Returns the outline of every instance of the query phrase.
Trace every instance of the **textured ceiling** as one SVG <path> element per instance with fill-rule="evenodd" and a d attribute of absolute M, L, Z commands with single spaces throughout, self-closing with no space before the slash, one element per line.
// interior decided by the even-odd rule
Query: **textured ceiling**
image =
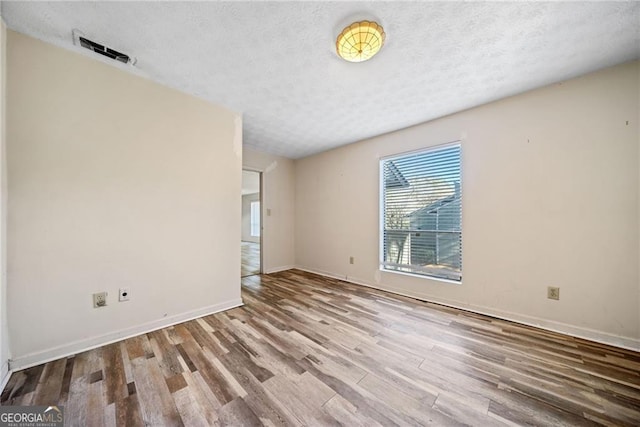
<path fill-rule="evenodd" d="M 136 67 L 121 66 L 129 71 L 243 113 L 245 146 L 264 151 L 296 158 L 408 126 L 592 71 L 640 57 L 640 2 L 609 3 L 521 3 L 327 2 L 134 2 L 2 2 L 2 14 L 9 28 L 66 48 L 81 51 L 72 44 L 71 30 L 77 28 L 90 38 L 138 58 Z M 351 21 L 375 17 L 388 34 L 380 55 L 365 63 L 347 63 L 336 56 L 334 46 L 336 35 Z M 101 59 L 95 54 L 82 49 L 83 54 Z"/>

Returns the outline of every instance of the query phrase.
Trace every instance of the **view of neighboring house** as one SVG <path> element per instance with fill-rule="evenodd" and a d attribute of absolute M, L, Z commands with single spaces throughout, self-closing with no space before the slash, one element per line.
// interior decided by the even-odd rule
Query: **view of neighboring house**
<path fill-rule="evenodd" d="M 388 269 L 423 274 L 433 274 L 460 281 L 461 262 L 461 197 L 459 163 L 460 148 L 455 146 L 433 152 L 418 153 L 405 159 L 394 159 L 383 162 L 383 171 L 385 208 L 384 227 L 385 237 L 383 266 Z"/>
<path fill-rule="evenodd" d="M 461 267 L 461 255 L 458 249 L 460 239 L 461 221 L 461 199 L 459 182 L 453 195 L 445 197 L 431 204 L 417 210 L 409 214 L 409 224 L 412 231 L 410 247 L 410 258 L 411 264 L 417 264 L 425 266 L 432 266 L 443 265 L 459 271 Z"/>

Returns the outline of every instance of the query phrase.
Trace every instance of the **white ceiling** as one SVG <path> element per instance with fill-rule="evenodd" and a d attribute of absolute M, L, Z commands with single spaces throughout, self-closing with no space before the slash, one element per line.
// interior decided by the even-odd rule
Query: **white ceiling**
<path fill-rule="evenodd" d="M 138 58 L 137 66 L 122 68 L 243 113 L 245 145 L 262 151 L 297 158 L 453 113 L 484 103 L 640 57 L 640 2 L 504 3 L 346 2 L 60 2 L 2 2 L 2 14 L 9 28 L 101 60 L 97 54 L 72 46 L 71 30 L 77 28 L 90 38 Z M 386 28 L 387 42 L 378 56 L 365 63 L 348 63 L 335 56 L 335 36 L 351 21 L 373 17 Z"/>

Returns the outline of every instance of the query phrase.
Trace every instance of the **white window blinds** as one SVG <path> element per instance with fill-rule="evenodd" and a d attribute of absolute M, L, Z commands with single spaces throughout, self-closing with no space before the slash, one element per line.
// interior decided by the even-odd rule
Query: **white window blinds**
<path fill-rule="evenodd" d="M 461 145 L 455 144 L 381 160 L 381 221 L 382 225 L 381 242 L 381 265 L 383 269 L 461 281 L 462 253 L 461 218 Z"/>

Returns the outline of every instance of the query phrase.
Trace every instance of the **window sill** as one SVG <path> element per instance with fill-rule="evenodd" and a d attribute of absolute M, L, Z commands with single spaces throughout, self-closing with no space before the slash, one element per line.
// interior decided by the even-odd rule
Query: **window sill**
<path fill-rule="evenodd" d="M 457 281 L 449 279 L 441 278 L 433 276 L 404 272 L 394 270 L 390 270 L 382 268 L 378 269 L 383 273 L 387 273 L 400 275 L 413 277 L 423 279 L 431 280 L 450 284 L 461 285 L 463 280 Z"/>

